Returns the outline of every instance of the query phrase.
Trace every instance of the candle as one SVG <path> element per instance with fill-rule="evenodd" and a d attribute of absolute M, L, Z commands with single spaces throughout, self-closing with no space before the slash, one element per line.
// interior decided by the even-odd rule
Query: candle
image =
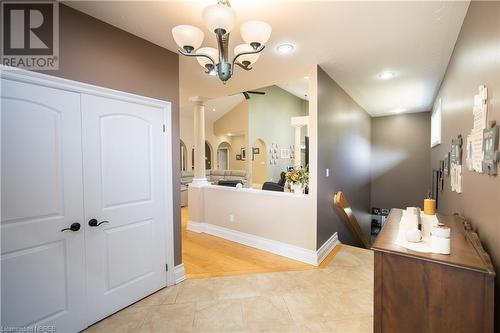
<path fill-rule="evenodd" d="M 433 199 L 428 198 L 424 200 L 424 214 L 429 215 L 435 215 L 436 211 L 436 201 Z"/>

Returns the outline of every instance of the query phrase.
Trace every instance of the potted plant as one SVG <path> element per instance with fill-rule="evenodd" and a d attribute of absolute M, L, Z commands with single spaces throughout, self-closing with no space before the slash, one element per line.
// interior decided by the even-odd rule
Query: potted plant
<path fill-rule="evenodd" d="M 285 179 L 290 186 L 292 190 L 292 192 L 297 193 L 304 194 L 304 189 L 308 186 L 309 178 L 309 173 L 307 167 L 303 168 L 301 167 L 297 167 L 292 170 L 286 173 Z"/>

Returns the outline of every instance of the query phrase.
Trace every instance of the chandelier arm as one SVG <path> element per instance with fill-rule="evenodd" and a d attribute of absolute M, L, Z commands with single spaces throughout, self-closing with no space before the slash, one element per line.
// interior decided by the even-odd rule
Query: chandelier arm
<path fill-rule="evenodd" d="M 251 70 L 253 68 L 248 66 L 250 65 L 246 66 L 244 65 L 239 62 L 236 62 L 233 64 L 237 65 L 247 71 Z"/>
<path fill-rule="evenodd" d="M 234 65 L 239 63 L 237 61 L 237 60 L 240 56 L 254 54 L 262 52 L 262 50 L 266 47 L 263 45 L 257 49 L 253 51 L 249 51 L 240 53 L 236 55 L 232 62 L 232 68 L 234 68 Z"/>
<path fill-rule="evenodd" d="M 207 58 L 211 61 L 215 68 L 216 65 L 215 60 L 211 57 L 205 54 L 188 53 L 180 49 L 178 49 L 178 52 L 183 55 L 189 57 L 202 57 Z"/>

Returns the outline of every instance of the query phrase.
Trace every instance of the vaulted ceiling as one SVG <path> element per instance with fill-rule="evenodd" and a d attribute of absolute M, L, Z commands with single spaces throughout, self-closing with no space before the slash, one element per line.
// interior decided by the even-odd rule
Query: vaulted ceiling
<path fill-rule="evenodd" d="M 180 57 L 180 86 L 181 104 L 186 104 L 189 96 L 201 95 L 213 98 L 230 95 L 242 91 L 303 78 L 317 63 L 352 96 L 364 109 L 374 116 L 390 114 L 399 109 L 408 112 L 428 111 L 444 74 L 468 7 L 469 1 L 433 1 L 363 2 L 243 0 L 232 0 L 231 4 L 238 16 L 236 28 L 231 34 L 231 46 L 243 43 L 237 27 L 243 22 L 250 19 L 264 20 L 272 26 L 273 32 L 266 48 L 251 72 L 245 72 L 237 69 L 233 78 L 224 86 L 216 77 L 206 76 L 195 59 Z M 175 52 L 177 48 L 171 34 L 172 27 L 181 24 L 193 24 L 205 31 L 205 46 L 216 46 L 215 38 L 204 26 L 201 13 L 205 6 L 216 1 L 70 1 L 67 5 Z M 276 47 L 283 42 L 294 43 L 294 53 L 285 56 L 276 51 Z M 384 71 L 391 71 L 395 77 L 383 81 L 377 76 Z"/>

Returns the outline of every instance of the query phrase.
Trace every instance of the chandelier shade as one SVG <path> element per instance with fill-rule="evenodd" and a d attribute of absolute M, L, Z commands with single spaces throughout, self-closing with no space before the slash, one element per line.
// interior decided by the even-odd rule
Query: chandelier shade
<path fill-rule="evenodd" d="M 217 3 L 219 4 L 210 5 L 205 8 L 202 13 L 202 16 L 206 26 L 210 32 L 216 32 L 217 29 L 221 29 L 225 31 L 225 33 L 230 33 L 233 28 L 235 24 L 236 19 L 236 15 L 234 11 L 231 7 Z"/>
<path fill-rule="evenodd" d="M 191 25 L 181 25 L 175 26 L 172 30 L 172 34 L 176 43 L 180 48 L 185 49 L 189 49 L 194 50 L 198 49 L 201 45 L 204 39 L 204 35 L 203 31 L 196 27 Z"/>
<path fill-rule="evenodd" d="M 217 53 L 217 49 L 210 47 L 201 47 L 203 48 L 199 48 L 196 52 L 196 54 L 201 55 L 206 55 L 217 61 L 218 59 Z M 200 65 L 204 68 L 206 68 L 206 65 L 213 65 L 210 59 L 209 59 L 205 57 L 197 57 L 197 60 Z"/>
<path fill-rule="evenodd" d="M 270 25 L 262 21 L 251 20 L 246 22 L 241 25 L 240 30 L 241 35 L 246 44 L 258 43 L 258 45 L 263 45 L 269 40 L 272 30 Z"/>
<path fill-rule="evenodd" d="M 260 55 L 260 53 L 255 53 L 251 54 L 246 54 L 242 55 L 237 59 L 242 63 L 243 63 L 247 60 L 250 64 L 254 64 L 258 59 Z M 254 51 L 253 47 L 251 45 L 247 44 L 240 44 L 234 48 L 234 55 L 241 54 L 241 53 Z"/>

